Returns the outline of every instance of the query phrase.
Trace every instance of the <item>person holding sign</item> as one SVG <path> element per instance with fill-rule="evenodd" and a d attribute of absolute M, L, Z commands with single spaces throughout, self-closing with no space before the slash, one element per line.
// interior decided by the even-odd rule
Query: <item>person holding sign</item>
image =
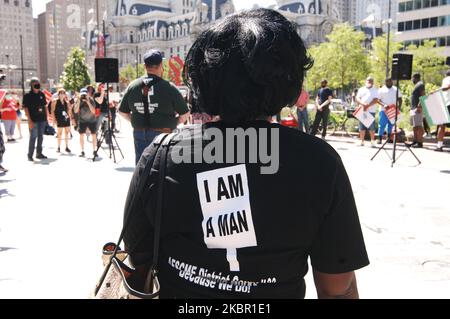
<path fill-rule="evenodd" d="M 369 130 L 370 134 L 371 142 L 372 147 L 375 147 L 375 116 L 377 107 L 375 106 L 379 103 L 379 99 L 378 90 L 374 86 L 374 78 L 368 77 L 366 81 L 366 85 L 358 90 L 358 93 L 356 99 L 357 102 L 364 112 L 368 112 L 371 116 L 368 117 L 373 118 L 373 122 L 371 119 L 370 124 L 364 122 L 360 120 L 360 124 L 359 126 L 360 132 L 361 146 L 365 145 L 366 130 Z"/>
<path fill-rule="evenodd" d="M 386 107 L 393 105 L 397 106 L 397 93 L 398 87 L 394 86 L 392 78 L 388 78 L 385 82 L 385 86 L 379 89 L 380 109 L 379 115 L 380 121 L 379 120 L 378 144 L 382 144 L 383 136 L 387 128 L 388 138 L 392 142 L 391 136 L 393 128 L 394 123 L 392 123 L 386 111 Z M 400 90 L 398 93 L 398 109 L 401 109 L 402 103 L 402 94 Z M 395 115 L 395 107 L 393 112 Z"/>
<path fill-rule="evenodd" d="M 446 72 L 446 76 L 443 80 L 442 84 L 442 88 L 444 95 L 445 100 L 447 104 L 447 107 L 450 114 L 450 70 Z M 435 151 L 439 152 L 443 152 L 444 141 L 445 137 L 446 127 L 448 126 L 448 122 L 447 124 L 439 125 L 438 128 L 438 134 L 437 138 L 438 140 L 437 147 Z"/>
<path fill-rule="evenodd" d="M 305 277 L 310 257 L 318 298 L 359 298 L 355 271 L 369 264 L 351 185 L 342 161 L 336 151 L 325 142 L 307 134 L 271 122 L 271 118 L 287 106 L 296 105 L 307 70 L 313 65 L 295 26 L 276 10 L 256 9 L 231 15 L 200 33 L 187 56 L 184 77 L 201 109 L 213 116 L 219 116 L 221 121 L 186 127 L 166 138 L 172 138 L 164 176 L 159 176 L 162 152 L 158 148 L 158 139 L 145 150 L 137 167 L 128 194 L 126 224 L 124 242 L 134 264 L 138 268 L 152 260 L 155 226 L 157 199 L 163 199 L 163 209 L 160 227 L 159 281 L 161 285 L 160 298 L 273 298 L 300 299 L 305 297 Z M 269 161 L 257 151 L 271 148 Z M 277 164 L 273 170 L 268 167 L 271 158 Z M 164 191 L 164 196 L 158 198 L 158 191 Z M 226 161 L 218 160 L 222 153 Z M 244 143 L 233 144 L 236 139 Z M 309 167 L 300 171 L 298 167 Z"/>

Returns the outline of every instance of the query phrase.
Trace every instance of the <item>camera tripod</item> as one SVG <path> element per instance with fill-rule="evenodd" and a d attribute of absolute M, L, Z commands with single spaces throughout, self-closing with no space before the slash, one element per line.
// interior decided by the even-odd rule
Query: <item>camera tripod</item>
<path fill-rule="evenodd" d="M 113 129 L 112 128 L 111 113 L 109 109 L 109 96 L 108 84 L 106 85 L 107 91 L 106 96 L 106 100 L 108 107 L 107 128 L 105 129 L 102 128 L 102 133 L 98 141 L 97 149 L 92 162 L 95 162 L 98 156 L 98 151 L 102 148 L 102 144 L 106 141 L 109 151 L 109 158 L 114 160 L 114 163 L 117 164 L 116 153 L 115 155 L 116 148 L 120 153 L 120 154 L 124 160 L 124 157 L 123 153 L 118 143 Z M 103 127 L 103 122 L 102 125 Z"/>
<path fill-rule="evenodd" d="M 408 151 L 412 154 L 417 161 L 418 161 L 419 165 L 422 164 L 418 157 L 416 155 L 411 149 L 411 146 L 406 143 L 406 141 L 402 140 L 401 143 L 404 144 L 405 148 L 397 158 L 397 154 L 398 134 L 399 136 L 398 127 L 399 102 L 399 92 L 400 88 L 399 83 L 399 78 L 397 75 L 397 86 L 396 99 L 395 122 L 394 126 L 393 147 L 393 151 L 392 158 L 386 149 L 385 150 L 386 145 L 390 142 L 391 136 L 388 136 L 386 141 L 380 148 L 377 152 L 371 159 L 372 162 L 378 155 L 383 149 L 392 161 L 391 168 L 403 154 Z"/>

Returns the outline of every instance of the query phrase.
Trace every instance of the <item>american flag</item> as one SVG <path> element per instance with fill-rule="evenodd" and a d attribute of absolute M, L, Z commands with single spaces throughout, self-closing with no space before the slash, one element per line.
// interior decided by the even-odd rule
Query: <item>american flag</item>
<path fill-rule="evenodd" d="M 46 98 L 46 103 L 48 104 L 51 100 L 53 95 L 52 94 L 52 93 L 47 90 L 43 90 L 43 92 Z"/>
<path fill-rule="evenodd" d="M 388 118 L 392 124 L 395 124 L 396 110 L 398 110 L 395 104 L 391 104 L 391 105 L 385 107 L 385 112 Z M 399 110 L 398 113 L 400 113 Z"/>

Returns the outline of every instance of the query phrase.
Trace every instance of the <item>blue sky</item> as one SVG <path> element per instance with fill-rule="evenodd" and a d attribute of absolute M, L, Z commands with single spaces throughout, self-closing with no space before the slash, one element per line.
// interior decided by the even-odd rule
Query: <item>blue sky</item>
<path fill-rule="evenodd" d="M 275 0 L 233 0 L 235 4 L 235 6 L 237 10 L 253 8 L 254 4 L 257 4 L 262 7 L 266 7 L 273 4 L 277 4 Z M 50 0 L 33 0 L 33 13 L 34 17 L 37 17 L 37 15 L 45 11 L 45 7 L 46 3 L 50 2 Z"/>

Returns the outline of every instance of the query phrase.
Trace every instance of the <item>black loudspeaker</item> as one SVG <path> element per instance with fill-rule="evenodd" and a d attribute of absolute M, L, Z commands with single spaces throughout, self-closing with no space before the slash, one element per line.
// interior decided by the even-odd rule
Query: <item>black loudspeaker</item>
<path fill-rule="evenodd" d="M 413 55 L 407 54 L 394 54 L 393 56 L 392 75 L 392 79 L 395 80 L 411 80 L 412 76 L 413 60 Z"/>
<path fill-rule="evenodd" d="M 447 57 L 446 60 L 446 65 L 449 66 L 450 66 L 450 57 Z"/>
<path fill-rule="evenodd" d="M 108 58 L 96 58 L 95 61 L 95 81 L 98 83 L 119 83 L 119 66 L 118 59 Z"/>

